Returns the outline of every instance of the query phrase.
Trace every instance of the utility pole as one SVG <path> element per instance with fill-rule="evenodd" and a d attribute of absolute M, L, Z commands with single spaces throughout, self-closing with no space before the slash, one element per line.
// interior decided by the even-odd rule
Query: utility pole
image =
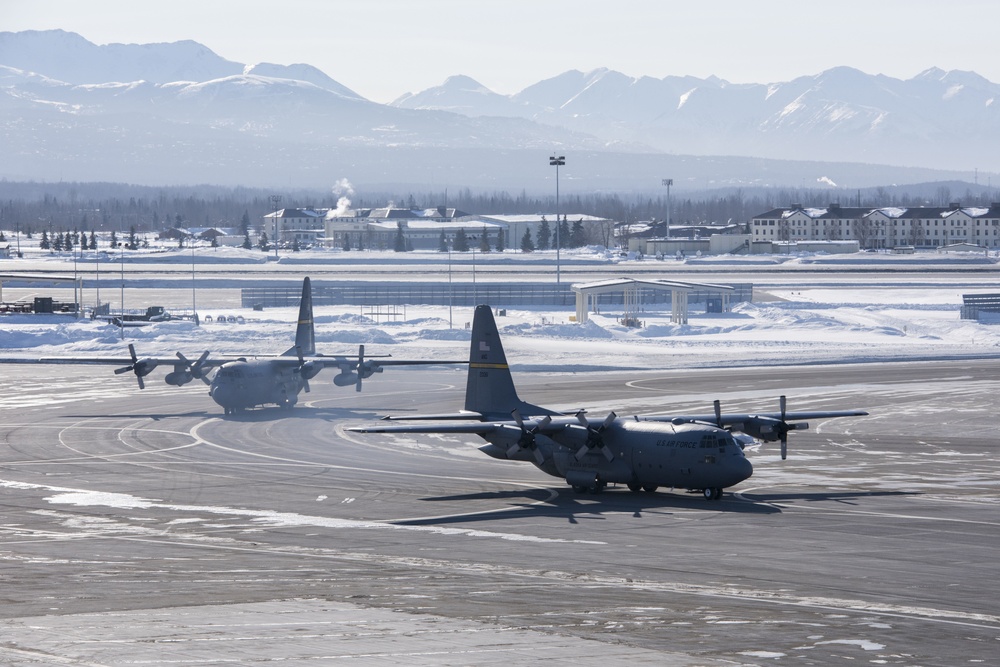
<path fill-rule="evenodd" d="M 278 207 L 282 199 L 281 195 L 271 195 L 269 198 L 272 203 L 274 216 L 273 217 L 273 235 L 272 242 L 274 243 L 275 257 L 276 261 L 278 257 Z"/>
<path fill-rule="evenodd" d="M 559 167 L 565 165 L 565 156 L 550 156 L 550 166 L 556 166 L 556 239 L 557 261 L 557 283 L 561 283 L 561 265 L 560 256 L 561 250 L 560 227 L 559 187 Z"/>

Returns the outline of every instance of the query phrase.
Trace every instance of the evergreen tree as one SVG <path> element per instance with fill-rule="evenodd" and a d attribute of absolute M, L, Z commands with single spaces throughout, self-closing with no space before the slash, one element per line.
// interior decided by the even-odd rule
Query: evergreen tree
<path fill-rule="evenodd" d="M 252 249 L 252 242 L 250 236 L 249 230 L 244 232 L 244 239 L 242 244 L 242 248 L 247 249 Z"/>
<path fill-rule="evenodd" d="M 439 240 L 438 251 L 441 252 L 447 252 L 448 248 L 446 235 L 444 229 L 442 229 L 439 236 Z"/>
<path fill-rule="evenodd" d="M 342 247 L 344 251 L 351 251 L 350 234 L 345 232 L 343 236 Z"/>
<path fill-rule="evenodd" d="M 96 233 L 92 230 L 90 234 L 89 241 L 89 250 L 97 250 L 97 242 Z"/>
<path fill-rule="evenodd" d="M 185 247 L 185 236 L 184 234 L 180 234 L 179 236 L 178 234 L 178 248 L 182 248 L 181 249 Z M 130 244 L 127 247 L 131 248 Z"/>
<path fill-rule="evenodd" d="M 128 240 L 128 248 L 132 250 L 138 249 L 135 225 L 129 227 L 130 228 Z"/>
<path fill-rule="evenodd" d="M 245 235 L 249 235 L 250 223 L 250 218 L 247 210 L 245 210 L 241 219 L 240 230 Z"/>
<path fill-rule="evenodd" d="M 586 236 L 582 220 L 581 219 L 574 222 L 570 234 L 570 242 L 569 247 L 576 248 L 580 248 L 586 245 Z"/>
<path fill-rule="evenodd" d="M 406 252 L 406 240 L 403 231 L 403 226 L 402 222 L 397 222 L 397 229 L 394 244 L 394 252 Z"/>
<path fill-rule="evenodd" d="M 66 251 L 69 252 L 73 250 L 75 246 L 76 235 L 75 232 L 66 231 L 63 242 L 63 246 Z"/>
<path fill-rule="evenodd" d="M 63 248 L 63 235 L 59 233 L 53 234 L 52 245 L 53 249 L 58 252 L 61 252 Z"/>
<path fill-rule="evenodd" d="M 490 248 L 489 237 L 488 231 L 484 228 L 481 232 L 480 237 L 479 250 L 484 253 L 490 252 Z"/>
<path fill-rule="evenodd" d="M 44 229 L 39 243 L 39 248 L 43 250 L 49 250 L 51 246 L 50 247 L 50 243 L 47 232 Z"/>
<path fill-rule="evenodd" d="M 456 234 L 454 240 L 453 249 L 458 252 L 465 252 L 469 251 L 468 239 L 465 233 L 464 228 L 460 228 Z"/>
<path fill-rule="evenodd" d="M 118 248 L 118 241 L 116 231 L 112 230 L 110 238 L 110 248 Z"/>
<path fill-rule="evenodd" d="M 497 231 L 498 233 L 495 245 L 495 250 L 501 254 L 505 249 L 505 244 L 504 239 L 505 233 L 502 229 Z"/>
<path fill-rule="evenodd" d="M 559 248 L 565 248 L 570 240 L 570 231 L 568 223 L 564 215 L 563 218 L 559 223 Z"/>
<path fill-rule="evenodd" d="M 259 238 L 258 247 L 263 251 L 267 252 L 268 240 L 268 236 L 266 231 L 262 231 Z"/>
<path fill-rule="evenodd" d="M 537 231 L 537 250 L 547 250 L 550 248 L 551 240 L 551 230 L 547 219 L 543 216 Z"/>
<path fill-rule="evenodd" d="M 532 240 L 531 235 L 530 229 L 526 229 L 524 234 L 521 240 L 521 251 L 524 253 L 529 253 L 534 251 L 535 247 Z"/>
<path fill-rule="evenodd" d="M 81 250 L 85 250 L 89 248 L 88 240 L 87 236 L 85 232 L 81 231 L 79 234 L 79 239 L 78 243 Z"/>
<path fill-rule="evenodd" d="M 297 237 L 293 239 L 292 250 L 294 252 L 299 252 L 301 248 L 300 245 L 299 240 Z"/>

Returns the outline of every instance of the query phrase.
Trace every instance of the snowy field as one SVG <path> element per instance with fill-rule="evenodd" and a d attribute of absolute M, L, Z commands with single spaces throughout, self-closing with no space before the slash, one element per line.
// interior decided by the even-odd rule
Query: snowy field
<path fill-rule="evenodd" d="M 621 311 L 604 309 L 582 325 L 570 321 L 573 311 L 510 309 L 498 321 L 511 366 L 522 371 L 641 369 L 650 370 L 695 367 L 859 362 L 1000 355 L 1000 327 L 959 319 L 960 298 L 952 287 L 937 289 L 845 289 L 769 290 L 766 301 L 735 304 L 730 313 L 708 314 L 693 304 L 688 325 L 671 324 L 669 310 L 647 309 L 639 314 L 643 327 L 623 327 L 619 322 Z M 275 308 L 262 311 L 215 308 L 213 320 L 198 326 L 186 321 L 164 322 L 123 331 L 111 325 L 59 315 L 9 315 L 0 317 L 0 350 L 4 356 L 125 355 L 127 343 L 134 343 L 141 355 L 171 355 L 178 350 L 191 357 L 206 349 L 218 353 L 263 354 L 282 352 L 292 344 L 296 308 Z M 315 307 L 317 350 L 328 354 L 352 353 L 363 343 L 369 354 L 391 354 L 397 357 L 466 358 L 472 308 L 439 306 L 406 306 L 404 316 L 391 321 L 363 316 L 361 307 Z M 243 323 L 219 323 L 219 315 L 241 316 Z"/>
<path fill-rule="evenodd" d="M 753 282 L 756 302 L 735 304 L 730 313 L 706 314 L 701 304 L 692 304 L 688 325 L 671 324 L 669 307 L 647 307 L 638 314 L 643 326 L 631 329 L 620 324 L 621 310 L 605 309 L 585 324 L 571 323 L 572 309 L 516 309 L 493 303 L 507 312 L 498 320 L 512 367 L 522 370 L 665 369 L 739 365 L 811 364 L 984 356 L 1000 355 L 1000 327 L 960 319 L 961 293 L 991 289 L 969 289 L 965 276 L 989 288 L 998 259 L 985 252 L 952 254 L 880 255 L 867 254 L 639 259 L 599 248 L 563 252 L 564 266 L 589 265 L 627 275 L 632 268 L 662 267 L 665 275 L 692 272 L 679 278 L 705 282 L 704 272 L 727 268 L 726 282 Z M 238 303 L 238 290 L 257 278 L 298 281 L 311 270 L 392 264 L 403 269 L 387 280 L 424 279 L 447 263 L 464 262 L 463 280 L 469 280 L 469 261 L 476 261 L 481 271 L 512 265 L 539 276 L 552 271 L 552 253 L 457 254 L 451 259 L 440 253 L 416 253 L 315 251 L 283 254 L 278 261 L 267 261 L 263 252 L 229 248 L 176 249 L 163 247 L 124 255 L 125 281 L 128 288 L 156 289 L 158 265 L 177 268 L 198 265 L 197 275 L 212 276 L 212 290 L 198 302 L 201 316 L 212 315 L 212 323 L 168 322 L 125 331 L 106 324 L 62 316 L 0 316 L 0 354 L 7 356 L 114 355 L 127 353 L 126 345 L 133 342 L 141 354 L 196 354 L 206 349 L 216 353 L 264 354 L 282 352 L 291 345 L 296 309 L 276 308 L 260 312 L 235 307 L 223 308 L 211 292 L 225 295 L 226 303 Z M 361 307 L 316 307 L 317 350 L 330 354 L 352 353 L 363 343 L 368 353 L 401 357 L 466 358 L 472 307 L 407 305 L 404 316 L 391 321 L 366 317 Z M 90 279 L 99 258 L 105 299 L 117 300 L 120 258 L 87 251 L 82 255 L 46 253 L 24 243 L 25 258 L 0 262 L 0 272 L 64 272 L 77 267 Z M 873 287 L 859 287 L 861 282 L 823 281 L 823 272 L 841 276 L 853 270 L 874 275 L 864 281 Z M 178 289 L 175 301 L 190 303 L 191 289 Z M 243 323 L 218 323 L 219 315 L 240 316 Z M 910 279 L 895 281 L 891 276 L 902 269 Z M 5 301 L 19 291 L 5 286 Z M 788 278 L 788 273 L 802 270 L 810 274 Z"/>

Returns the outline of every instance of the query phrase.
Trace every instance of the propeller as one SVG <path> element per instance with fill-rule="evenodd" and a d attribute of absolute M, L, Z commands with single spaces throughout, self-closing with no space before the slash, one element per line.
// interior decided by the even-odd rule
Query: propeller
<path fill-rule="evenodd" d="M 713 403 L 714 407 L 714 411 L 716 420 L 716 426 L 721 429 L 723 425 L 721 414 L 721 404 L 720 400 L 716 399 Z"/>
<path fill-rule="evenodd" d="M 361 392 L 362 388 L 364 361 L 364 344 L 359 345 L 357 375 L 356 388 L 356 392 Z"/>
<path fill-rule="evenodd" d="M 205 350 L 193 364 L 181 352 L 177 352 L 176 355 L 190 374 L 192 378 L 200 379 L 206 384 L 211 384 L 204 369 L 204 365 L 209 355 L 209 351 Z"/>
<path fill-rule="evenodd" d="M 780 451 L 782 460 L 786 460 L 787 456 L 787 435 L 789 428 L 789 426 L 785 420 L 786 412 L 786 395 L 781 395 L 779 399 L 780 417 L 779 433 L 780 441 Z"/>
<path fill-rule="evenodd" d="M 115 374 L 121 374 L 132 371 L 135 374 L 139 388 L 144 389 L 144 382 L 143 377 L 151 372 L 156 366 L 155 362 L 148 360 L 139 360 L 135 351 L 134 345 L 130 343 L 128 346 L 132 362 L 130 365 L 113 370 Z"/>
<path fill-rule="evenodd" d="M 545 462 L 545 455 L 537 448 L 536 435 L 551 422 L 551 416 L 546 415 L 533 427 L 528 430 L 519 411 L 516 407 L 511 413 L 522 433 L 518 439 L 507 451 L 508 459 L 521 450 L 531 450 L 538 464 L 541 465 Z"/>
<path fill-rule="evenodd" d="M 307 362 L 305 362 L 301 346 L 296 346 L 296 353 L 299 363 L 299 364 L 296 370 L 299 374 L 303 384 L 303 389 L 305 393 L 310 393 L 310 388 L 307 375 L 304 371 Z"/>
<path fill-rule="evenodd" d="M 787 448 L 788 432 L 795 430 L 803 430 L 808 428 L 808 423 L 804 422 L 790 423 L 786 421 L 787 416 L 786 408 L 787 400 L 783 394 L 779 399 L 779 418 L 764 416 L 754 416 L 740 429 L 749 434 L 768 441 L 780 440 L 780 451 L 782 460 L 787 459 Z"/>
<path fill-rule="evenodd" d="M 591 426 L 587 420 L 584 411 L 580 410 L 576 415 L 578 421 L 587 431 L 587 437 L 585 442 L 576 453 L 576 459 L 580 460 L 589 453 L 589 451 L 596 448 L 600 448 L 605 457 L 610 463 L 614 458 L 614 454 L 603 442 L 602 434 L 617 418 L 616 412 L 610 412 L 600 426 L 596 427 Z"/>
<path fill-rule="evenodd" d="M 383 373 L 383 367 L 377 362 L 365 361 L 365 349 L 363 343 L 359 348 L 357 370 L 356 391 L 360 392 L 362 389 L 362 380 L 371 377 L 374 373 Z"/>

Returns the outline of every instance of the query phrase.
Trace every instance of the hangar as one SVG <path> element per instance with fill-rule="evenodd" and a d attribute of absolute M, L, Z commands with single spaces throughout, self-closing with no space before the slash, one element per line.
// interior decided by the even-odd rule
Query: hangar
<path fill-rule="evenodd" d="M 576 321 L 582 323 L 587 322 L 589 310 L 596 310 L 597 299 L 601 294 L 614 293 L 624 293 L 624 321 L 629 322 L 636 322 L 641 289 L 669 291 L 671 295 L 671 323 L 688 324 L 688 294 L 698 290 L 712 293 L 718 296 L 720 300 L 721 312 L 728 312 L 730 308 L 730 297 L 735 287 L 725 285 L 676 281 L 660 279 L 644 279 L 620 278 L 572 285 L 572 290 L 576 295 Z"/>

